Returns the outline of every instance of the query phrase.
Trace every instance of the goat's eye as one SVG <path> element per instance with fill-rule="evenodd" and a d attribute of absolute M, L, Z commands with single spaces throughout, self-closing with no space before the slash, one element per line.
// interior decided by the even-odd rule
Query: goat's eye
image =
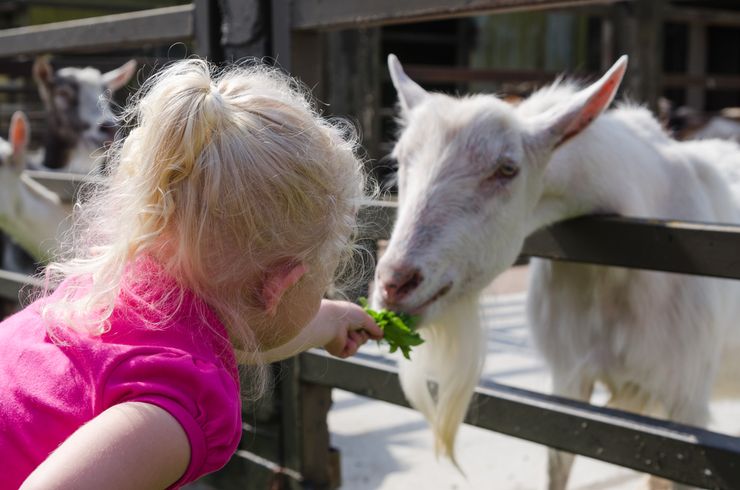
<path fill-rule="evenodd" d="M 500 178 L 510 179 L 516 176 L 519 172 L 519 168 L 514 164 L 510 162 L 503 162 L 497 169 L 496 173 Z"/>

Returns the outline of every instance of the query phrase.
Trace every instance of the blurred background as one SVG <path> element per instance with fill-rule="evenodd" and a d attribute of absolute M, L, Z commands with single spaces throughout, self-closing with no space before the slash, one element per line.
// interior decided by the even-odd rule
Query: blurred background
<path fill-rule="evenodd" d="M 493 92 L 517 98 L 524 96 L 564 72 L 574 77 L 592 78 L 625 52 L 631 56 L 625 95 L 654 109 L 678 136 L 685 137 L 712 116 L 736 117 L 731 108 L 740 107 L 740 2 L 734 0 L 635 0 L 631 1 L 528 2 L 545 6 L 572 3 L 575 7 L 485 15 L 321 32 L 320 44 L 323 75 L 321 84 L 312 88 L 329 113 L 352 117 L 361 128 L 364 145 L 381 179 L 387 171 L 381 158 L 388 152 L 394 129 L 392 118 L 395 98 L 384 63 L 388 52 L 397 54 L 411 76 L 426 88 L 450 93 Z M 52 66 L 92 66 L 106 72 L 134 57 L 140 64 L 139 81 L 158 63 L 198 53 L 217 61 L 252 56 L 280 58 L 276 32 L 280 2 L 245 0 L 198 1 L 194 2 L 195 39 L 175 39 L 164 31 L 158 41 L 150 32 L 148 40 L 137 42 L 135 30 L 119 44 L 97 43 L 92 30 L 67 45 L 50 46 L 7 36 L 0 38 L 0 133 L 5 134 L 11 112 L 20 108 L 27 112 L 33 127 L 34 144 L 38 145 L 44 133 L 44 114 L 31 73 L 32 61 L 37 54 L 52 54 Z M 0 3 L 0 29 L 16 28 L 116 14 L 142 15 L 144 9 L 191 5 L 183 0 L 6 0 Z M 126 91 L 116 93 L 116 102 L 125 101 Z M 163 19 L 162 27 L 172 23 Z"/>

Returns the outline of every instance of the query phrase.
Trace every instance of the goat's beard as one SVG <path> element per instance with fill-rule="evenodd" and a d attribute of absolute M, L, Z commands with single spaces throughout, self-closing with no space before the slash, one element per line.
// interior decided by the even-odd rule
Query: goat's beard
<path fill-rule="evenodd" d="M 403 391 L 413 407 L 423 413 L 431 426 L 435 437 L 435 451 L 448 457 L 459 468 L 455 458 L 454 445 L 458 430 L 465 417 L 472 396 L 481 374 L 485 358 L 487 343 L 479 315 L 478 294 L 474 293 L 458 299 L 433 316 L 425 318 L 420 332 L 425 342 L 412 351 L 412 361 L 401 362 L 399 375 Z"/>

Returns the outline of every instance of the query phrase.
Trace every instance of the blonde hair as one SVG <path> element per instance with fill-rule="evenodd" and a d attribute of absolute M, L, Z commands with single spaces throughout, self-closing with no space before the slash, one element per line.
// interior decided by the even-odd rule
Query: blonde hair
<path fill-rule="evenodd" d="M 130 265 L 145 257 L 154 257 L 167 275 L 208 303 L 242 345 L 257 349 L 255 338 L 243 324 L 245 299 L 254 278 L 270 266 L 287 260 L 309 263 L 309 271 L 332 267 L 348 252 L 359 204 L 364 197 L 365 181 L 361 162 L 356 155 L 357 141 L 349 125 L 320 118 L 305 91 L 292 79 L 257 62 L 219 70 L 202 59 L 189 59 L 170 64 L 148 80 L 130 102 L 122 117 L 129 134 L 109 151 L 112 173 L 90 192 L 76 210 L 74 239 L 68 244 L 67 259 L 50 264 L 45 272 L 51 288 L 63 278 L 81 279 L 85 286 L 69 288 L 64 297 L 46 306 L 44 315 L 55 323 L 95 335 L 105 331 L 118 294 L 130 279 L 142 284 L 159 278 L 127 275 Z M 145 297 L 146 302 L 173 302 L 173 298 Z"/>

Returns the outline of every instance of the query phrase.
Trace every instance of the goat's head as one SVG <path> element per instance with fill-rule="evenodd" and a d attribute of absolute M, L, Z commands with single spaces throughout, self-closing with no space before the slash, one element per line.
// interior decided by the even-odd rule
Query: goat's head
<path fill-rule="evenodd" d="M 117 69 L 104 73 L 94 68 L 77 68 L 71 67 L 63 68 L 55 72 L 46 57 L 38 57 L 34 63 L 33 74 L 48 115 L 49 132 L 56 138 L 60 139 L 65 145 L 72 148 L 81 145 L 91 151 L 111 142 L 118 127 L 108 100 L 111 94 L 127 84 L 136 71 L 137 63 L 132 59 Z"/>
<path fill-rule="evenodd" d="M 375 305 L 430 316 L 465 294 L 481 289 L 495 277 L 513 264 L 530 229 L 531 216 L 543 193 L 545 169 L 555 149 L 581 131 L 609 105 L 615 94 L 626 67 L 626 57 L 621 58 L 604 77 L 566 100 L 535 114 L 525 104 L 513 106 L 491 95 L 456 97 L 427 92 L 407 76 L 394 55 L 388 58 L 390 74 L 400 100 L 402 131 L 392 154 L 398 162 L 399 207 L 396 224 L 387 250 L 378 264 L 373 299 Z"/>

